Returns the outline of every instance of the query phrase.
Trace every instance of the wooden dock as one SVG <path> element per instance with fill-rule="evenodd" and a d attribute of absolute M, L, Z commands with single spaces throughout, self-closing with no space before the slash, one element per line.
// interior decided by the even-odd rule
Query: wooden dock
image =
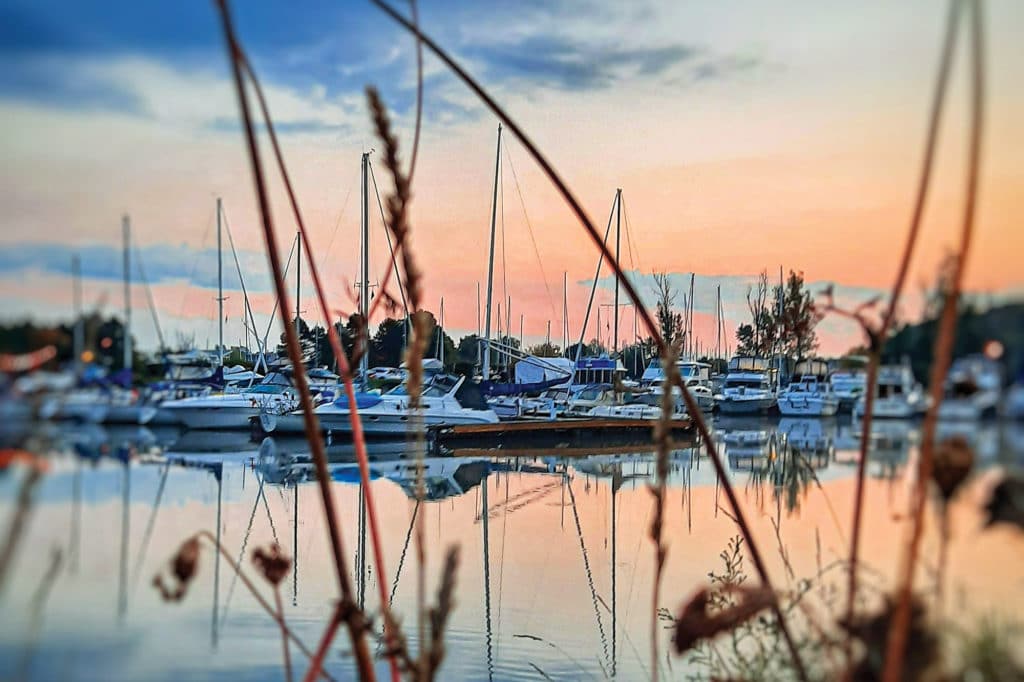
<path fill-rule="evenodd" d="M 552 419 L 525 419 L 488 424 L 456 425 L 429 429 L 428 440 L 434 453 L 474 452 L 502 450 L 502 454 L 515 451 L 524 455 L 542 452 L 553 454 L 574 450 L 608 451 L 613 448 L 620 451 L 624 445 L 652 446 L 655 422 L 650 420 L 602 418 Z M 688 419 L 672 420 L 671 427 L 674 439 L 683 446 L 694 440 L 693 425 Z"/>

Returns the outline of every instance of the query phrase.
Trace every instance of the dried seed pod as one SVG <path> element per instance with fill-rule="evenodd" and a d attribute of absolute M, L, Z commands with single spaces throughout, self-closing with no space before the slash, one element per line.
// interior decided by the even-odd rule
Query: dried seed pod
<path fill-rule="evenodd" d="M 285 578 L 291 567 L 292 560 L 281 552 L 280 544 L 274 542 L 266 550 L 258 547 L 253 551 L 252 561 L 269 583 L 276 586 Z"/>
<path fill-rule="evenodd" d="M 200 547 L 198 536 L 193 536 L 182 543 L 178 551 L 169 562 L 169 570 L 176 584 L 172 587 L 165 585 L 162 575 L 157 574 L 152 581 L 153 586 L 158 590 L 165 601 L 180 601 L 185 596 L 188 586 L 194 578 L 197 572 Z"/>
<path fill-rule="evenodd" d="M 721 633 L 735 628 L 748 620 L 761 611 L 771 606 L 774 600 L 772 592 L 763 588 L 758 588 L 735 586 L 728 590 L 740 596 L 740 602 L 734 606 L 712 613 L 707 612 L 710 601 L 710 591 L 706 588 L 702 588 L 684 605 L 675 619 L 675 633 L 673 639 L 677 654 L 685 653 L 700 640 L 712 638 Z"/>
<path fill-rule="evenodd" d="M 935 449 L 932 476 L 946 502 L 950 500 L 956 491 L 968 476 L 973 466 L 975 456 L 972 449 L 966 439 L 960 435 L 956 435 L 942 441 Z"/>

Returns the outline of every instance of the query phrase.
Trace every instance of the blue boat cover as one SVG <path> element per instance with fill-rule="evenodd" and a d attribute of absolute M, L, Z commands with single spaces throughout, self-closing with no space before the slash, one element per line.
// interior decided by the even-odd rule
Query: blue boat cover
<path fill-rule="evenodd" d="M 376 394 L 357 391 L 355 394 L 357 409 L 364 409 L 372 407 L 380 403 L 382 399 Z M 344 409 L 348 408 L 350 404 L 346 393 L 342 393 L 333 403 L 338 407 Z"/>

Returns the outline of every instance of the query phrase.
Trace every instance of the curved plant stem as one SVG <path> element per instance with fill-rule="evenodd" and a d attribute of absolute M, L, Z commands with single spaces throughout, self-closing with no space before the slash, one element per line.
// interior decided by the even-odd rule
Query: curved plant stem
<path fill-rule="evenodd" d="M 973 0 L 969 3 L 971 48 L 970 52 L 971 74 L 969 152 L 962 223 L 960 249 L 954 262 L 952 279 L 945 294 L 945 300 L 934 349 L 930 380 L 931 403 L 925 416 L 918 469 L 912 500 L 912 525 L 911 536 L 901 564 L 900 582 L 892 624 L 889 630 L 883 679 L 894 682 L 899 679 L 902 673 L 912 607 L 913 583 L 923 532 L 924 514 L 932 472 L 937 421 L 946 377 L 951 361 L 956 328 L 959 298 L 973 234 L 981 156 L 981 145 L 984 123 L 984 48 L 981 0 Z"/>
<path fill-rule="evenodd" d="M 285 186 L 303 245 L 321 313 L 326 321 L 328 339 L 340 369 L 350 409 L 349 417 L 354 447 L 364 493 L 364 500 L 374 555 L 374 560 L 379 578 L 378 583 L 385 628 L 385 637 L 389 638 L 396 625 L 390 615 L 386 576 L 380 531 L 369 473 L 368 456 L 364 433 L 358 411 L 354 385 L 347 357 L 341 344 L 335 325 L 330 323 L 331 316 L 305 225 L 262 89 L 247 57 L 243 52 L 241 58 L 243 65 L 256 94 L 283 182 Z M 396 682 L 400 678 L 396 658 L 390 654 L 389 661 L 392 680 Z M 316 436 L 319 442 L 319 429 Z"/>
<path fill-rule="evenodd" d="M 363 613 L 355 606 L 351 581 L 344 558 L 345 552 L 340 528 L 336 517 L 333 495 L 324 446 L 309 390 L 296 329 L 287 318 L 286 310 L 290 309 L 279 256 L 262 164 L 243 80 L 242 67 L 243 58 L 235 35 L 226 0 L 216 0 L 220 12 L 249 154 L 267 252 L 271 267 L 276 293 L 279 300 L 287 350 L 293 365 L 293 375 L 302 408 L 307 438 L 317 473 L 342 602 L 352 607 L 345 610 L 352 647 L 360 677 L 364 680 L 375 680 L 375 673 L 365 637 L 366 627 Z"/>
<path fill-rule="evenodd" d="M 912 215 L 904 249 L 890 297 L 880 328 L 870 339 L 871 354 L 866 379 L 865 407 L 862 419 L 860 453 L 857 470 L 853 517 L 849 556 L 850 561 L 845 622 L 853 622 L 857 589 L 860 538 L 866 468 L 870 445 L 872 417 L 881 355 L 890 329 L 893 323 L 919 233 L 930 185 L 938 136 L 956 40 L 960 0 L 950 0 L 939 66 L 931 107 L 924 153 Z M 852 656 L 852 638 L 848 637 L 846 647 L 848 662 Z"/>
<path fill-rule="evenodd" d="M 217 542 L 216 537 L 208 531 L 200 531 L 196 536 L 207 540 L 224 558 L 228 564 L 260 606 L 279 626 L 287 636 L 296 646 L 305 657 L 312 659 L 313 655 L 309 649 L 288 626 L 286 622 L 258 591 L 255 586 L 223 546 Z M 318 669 L 318 674 L 325 679 L 334 680 L 331 676 L 322 670 Z"/>
<path fill-rule="evenodd" d="M 439 45 L 403 16 L 382 0 L 372 0 L 374 4 L 414 35 L 461 79 L 511 131 L 534 159 L 578 218 L 585 231 L 613 268 L 623 289 L 633 302 L 644 326 L 653 339 L 661 356 L 666 356 L 669 351 L 657 325 L 629 279 L 625 275 L 610 249 L 605 245 L 593 223 L 569 188 L 550 163 L 519 126 L 491 96 Z M 688 411 L 714 464 L 734 511 L 738 525 L 745 538 L 754 564 L 765 587 L 776 594 L 749 527 L 745 520 L 700 410 L 683 381 L 677 380 L 674 384 L 680 387 Z M 807 680 L 806 671 L 776 597 L 773 607 L 800 679 Z"/>
<path fill-rule="evenodd" d="M 280 619 L 279 621 L 282 625 L 282 638 L 283 656 L 285 671 L 285 678 L 286 682 L 292 682 L 292 669 L 287 632 L 283 626 L 284 620 L 284 614 L 279 585 L 274 585 L 274 592 L 276 609 Z"/>

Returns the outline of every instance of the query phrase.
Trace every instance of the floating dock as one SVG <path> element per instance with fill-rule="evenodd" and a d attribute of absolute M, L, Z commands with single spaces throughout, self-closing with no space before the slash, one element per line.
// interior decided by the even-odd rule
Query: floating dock
<path fill-rule="evenodd" d="M 433 453 L 445 454 L 501 450 L 502 455 L 524 455 L 551 454 L 580 449 L 592 453 L 605 449 L 621 450 L 623 445 L 653 446 L 653 430 L 656 422 L 651 420 L 606 418 L 553 419 L 525 419 L 487 424 L 442 426 L 428 429 L 427 439 Z M 685 447 L 695 441 L 693 425 L 687 418 L 670 421 L 673 438 L 678 446 Z"/>

